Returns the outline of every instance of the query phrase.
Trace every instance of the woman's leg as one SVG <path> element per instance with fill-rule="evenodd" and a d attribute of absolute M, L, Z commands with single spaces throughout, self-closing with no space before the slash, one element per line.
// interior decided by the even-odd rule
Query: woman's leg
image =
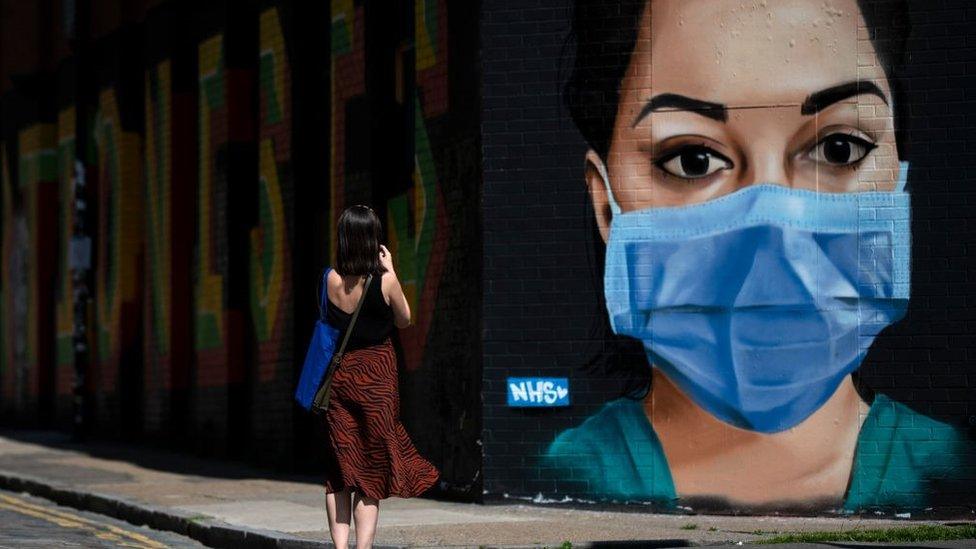
<path fill-rule="evenodd" d="M 356 545 L 357 549 L 368 549 L 372 547 L 374 537 L 378 518 L 378 500 L 361 494 L 356 492 L 354 500 L 354 507 L 356 538 Z"/>
<path fill-rule="evenodd" d="M 348 487 L 339 492 L 331 493 L 326 494 L 326 505 L 330 534 L 336 549 L 344 549 L 348 547 L 348 541 L 350 529 L 351 513 L 351 493 Z"/>

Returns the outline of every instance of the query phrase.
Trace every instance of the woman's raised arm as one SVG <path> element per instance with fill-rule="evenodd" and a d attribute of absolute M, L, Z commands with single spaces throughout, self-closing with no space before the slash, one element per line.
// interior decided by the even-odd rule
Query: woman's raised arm
<path fill-rule="evenodd" d="M 392 264 L 392 256 L 389 251 L 384 245 L 380 245 L 380 262 L 386 268 L 387 274 L 382 277 L 383 293 L 387 297 L 394 314 L 394 323 L 397 328 L 404 328 L 410 325 L 411 321 L 411 312 L 399 281 Z"/>

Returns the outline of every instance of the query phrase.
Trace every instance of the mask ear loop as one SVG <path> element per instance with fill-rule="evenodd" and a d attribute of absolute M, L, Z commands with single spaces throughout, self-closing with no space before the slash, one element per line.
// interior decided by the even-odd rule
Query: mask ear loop
<path fill-rule="evenodd" d="M 611 212 L 615 216 L 620 215 L 622 211 L 615 199 L 610 185 L 609 176 L 605 167 L 601 161 L 596 167 L 597 167 L 605 186 Z"/>
<path fill-rule="evenodd" d="M 899 161 L 899 174 L 895 189 L 896 192 L 904 192 L 906 188 L 907 184 L 910 166 L 910 161 Z"/>

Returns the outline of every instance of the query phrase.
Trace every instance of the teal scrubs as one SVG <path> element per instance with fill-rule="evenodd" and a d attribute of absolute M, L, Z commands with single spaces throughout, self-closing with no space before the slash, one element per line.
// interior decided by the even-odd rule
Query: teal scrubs
<path fill-rule="evenodd" d="M 950 487 L 965 478 L 972 484 L 972 471 L 976 450 L 958 429 L 918 413 L 880 394 L 875 399 L 859 434 L 849 489 L 843 507 L 848 511 L 889 508 L 906 509 L 924 508 L 930 504 L 930 496 L 941 487 Z M 645 414 L 642 402 L 624 398 L 612 401 L 577 427 L 564 431 L 551 443 L 542 460 L 545 478 L 560 478 L 568 488 L 565 492 L 579 495 L 587 499 L 650 502 L 666 509 L 674 509 L 679 501 L 662 446 Z"/>

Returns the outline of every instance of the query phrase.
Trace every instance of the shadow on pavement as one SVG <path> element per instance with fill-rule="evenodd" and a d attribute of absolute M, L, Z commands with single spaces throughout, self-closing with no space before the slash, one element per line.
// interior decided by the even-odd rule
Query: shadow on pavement
<path fill-rule="evenodd" d="M 180 451 L 157 446 L 145 445 L 139 443 L 92 440 L 80 443 L 72 441 L 69 434 L 57 431 L 19 430 L 6 428 L 0 430 L 0 436 L 19 442 L 39 445 L 55 449 L 77 452 L 98 458 L 125 461 L 147 469 L 178 474 L 229 479 L 259 478 L 282 481 L 318 484 L 321 480 L 318 476 L 285 472 L 271 468 L 262 468 L 235 461 L 231 457 L 223 456 L 217 459 L 194 455 L 186 451 Z"/>

